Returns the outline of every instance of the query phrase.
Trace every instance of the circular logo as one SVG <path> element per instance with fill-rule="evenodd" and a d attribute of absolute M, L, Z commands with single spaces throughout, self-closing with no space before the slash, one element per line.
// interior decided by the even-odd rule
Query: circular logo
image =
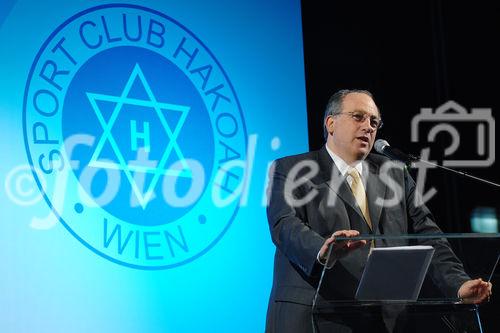
<path fill-rule="evenodd" d="M 244 120 L 236 94 L 225 72 L 209 49 L 190 31 L 177 21 L 159 12 L 143 7 L 125 4 L 114 4 L 90 8 L 73 16 L 56 29 L 42 46 L 34 61 L 27 81 L 23 108 L 25 145 L 34 176 L 47 202 L 69 232 L 91 250 L 112 261 L 131 267 L 146 269 L 171 268 L 191 261 L 208 251 L 223 235 L 236 215 L 244 185 L 247 138 Z"/>

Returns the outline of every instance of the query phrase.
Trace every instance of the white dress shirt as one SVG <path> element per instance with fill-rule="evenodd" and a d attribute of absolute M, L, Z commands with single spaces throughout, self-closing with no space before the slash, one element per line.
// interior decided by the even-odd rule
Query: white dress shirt
<path fill-rule="evenodd" d="M 340 172 L 343 177 L 345 176 L 351 166 L 345 162 L 342 158 L 337 155 L 330 150 L 326 144 L 325 147 L 327 151 L 331 157 L 334 163 Z M 363 164 L 360 160 L 354 167 L 359 173 L 363 180 Z M 347 180 L 347 181 L 350 186 L 352 185 L 352 177 L 348 175 Z"/>

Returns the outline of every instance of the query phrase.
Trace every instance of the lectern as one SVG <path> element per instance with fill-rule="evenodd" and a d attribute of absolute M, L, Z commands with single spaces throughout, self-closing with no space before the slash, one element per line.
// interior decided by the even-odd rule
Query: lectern
<path fill-rule="evenodd" d="M 480 306 L 472 304 L 464 304 L 459 298 L 446 298 L 437 296 L 433 298 L 397 299 L 384 299 L 383 296 L 373 300 L 341 299 L 325 299 L 321 297 L 321 287 L 326 268 L 323 268 L 317 291 L 312 303 L 312 313 L 311 324 L 315 333 L 342 332 L 345 326 L 345 332 L 366 332 L 375 333 L 379 332 L 410 333 L 484 333 L 480 315 Z M 450 239 L 472 239 L 483 241 L 487 238 L 495 238 L 500 239 L 500 234 L 426 234 L 420 235 L 386 236 L 378 235 L 361 235 L 350 240 L 366 239 L 370 241 L 390 238 L 419 240 L 443 238 Z M 488 264 L 489 274 L 482 279 L 490 281 L 498 264 L 500 253 L 490 254 L 491 260 Z M 384 288 L 391 288 L 392 281 L 383 286 L 384 281 L 380 285 Z M 339 237 L 339 241 L 348 240 Z"/>
<path fill-rule="evenodd" d="M 447 299 L 432 299 L 430 300 L 419 300 L 414 302 L 392 301 L 332 301 L 323 303 L 316 307 L 313 313 L 316 332 L 333 332 L 331 323 L 338 324 L 345 324 L 352 328 L 354 333 L 365 332 L 367 327 L 373 327 L 370 333 L 382 331 L 377 325 L 385 325 L 384 329 L 390 332 L 419 333 L 437 333 L 441 332 L 464 333 L 483 333 L 478 307 L 476 305 L 462 304 Z M 380 318 L 385 315 L 390 318 Z M 370 322 L 377 323 L 371 326 Z M 382 320 L 373 320 L 378 318 Z"/>

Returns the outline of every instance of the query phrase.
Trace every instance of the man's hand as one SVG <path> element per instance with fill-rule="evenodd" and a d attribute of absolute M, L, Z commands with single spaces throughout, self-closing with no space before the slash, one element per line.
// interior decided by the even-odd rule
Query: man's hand
<path fill-rule="evenodd" d="M 349 241 L 345 241 L 337 242 L 335 241 L 337 237 L 355 237 L 359 235 L 359 232 L 355 230 L 341 230 L 335 232 L 332 236 L 326 239 L 323 245 L 320 250 L 319 255 L 319 260 L 323 263 L 325 262 L 329 246 L 334 246 L 331 253 L 330 262 L 337 259 L 341 258 L 345 256 L 351 252 L 367 244 L 367 240 Z"/>
<path fill-rule="evenodd" d="M 464 303 L 469 304 L 478 304 L 482 302 L 490 297 L 492 292 L 492 284 L 484 281 L 480 278 L 476 279 L 470 280 L 463 283 L 458 292 L 458 296 L 462 299 Z"/>

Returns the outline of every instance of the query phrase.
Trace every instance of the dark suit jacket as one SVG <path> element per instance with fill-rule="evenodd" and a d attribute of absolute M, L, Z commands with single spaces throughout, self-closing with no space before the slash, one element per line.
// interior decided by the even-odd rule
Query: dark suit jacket
<path fill-rule="evenodd" d="M 340 174 L 325 147 L 320 150 L 276 160 L 271 170 L 268 191 L 268 204 L 267 213 L 272 239 L 276 247 L 273 284 L 269 302 L 266 332 L 307 332 L 311 330 L 310 309 L 322 266 L 317 262 L 317 255 L 326 238 L 337 230 L 354 229 L 364 233 L 372 232 L 367 225 L 346 180 Z M 393 235 L 412 233 L 441 233 L 427 207 L 422 204 L 413 180 L 404 166 L 392 162 L 379 154 L 370 154 L 364 162 L 363 173 L 373 231 L 378 234 Z M 369 246 L 366 246 L 337 261 L 325 275 L 318 302 L 334 299 L 353 299 L 368 256 Z M 461 284 L 471 278 L 464 273 L 463 266 L 453 253 L 445 239 L 429 241 L 436 249 L 429 271 L 430 277 L 446 296 L 455 297 Z M 377 241 L 376 246 L 396 246 L 407 245 L 407 241 L 387 240 Z M 291 199 L 305 201 L 299 206 L 290 205 Z M 295 180 L 295 186 L 286 185 L 287 177 Z M 383 208 L 380 203 L 390 203 L 394 204 Z M 307 318 L 305 325 L 299 324 Z"/>

